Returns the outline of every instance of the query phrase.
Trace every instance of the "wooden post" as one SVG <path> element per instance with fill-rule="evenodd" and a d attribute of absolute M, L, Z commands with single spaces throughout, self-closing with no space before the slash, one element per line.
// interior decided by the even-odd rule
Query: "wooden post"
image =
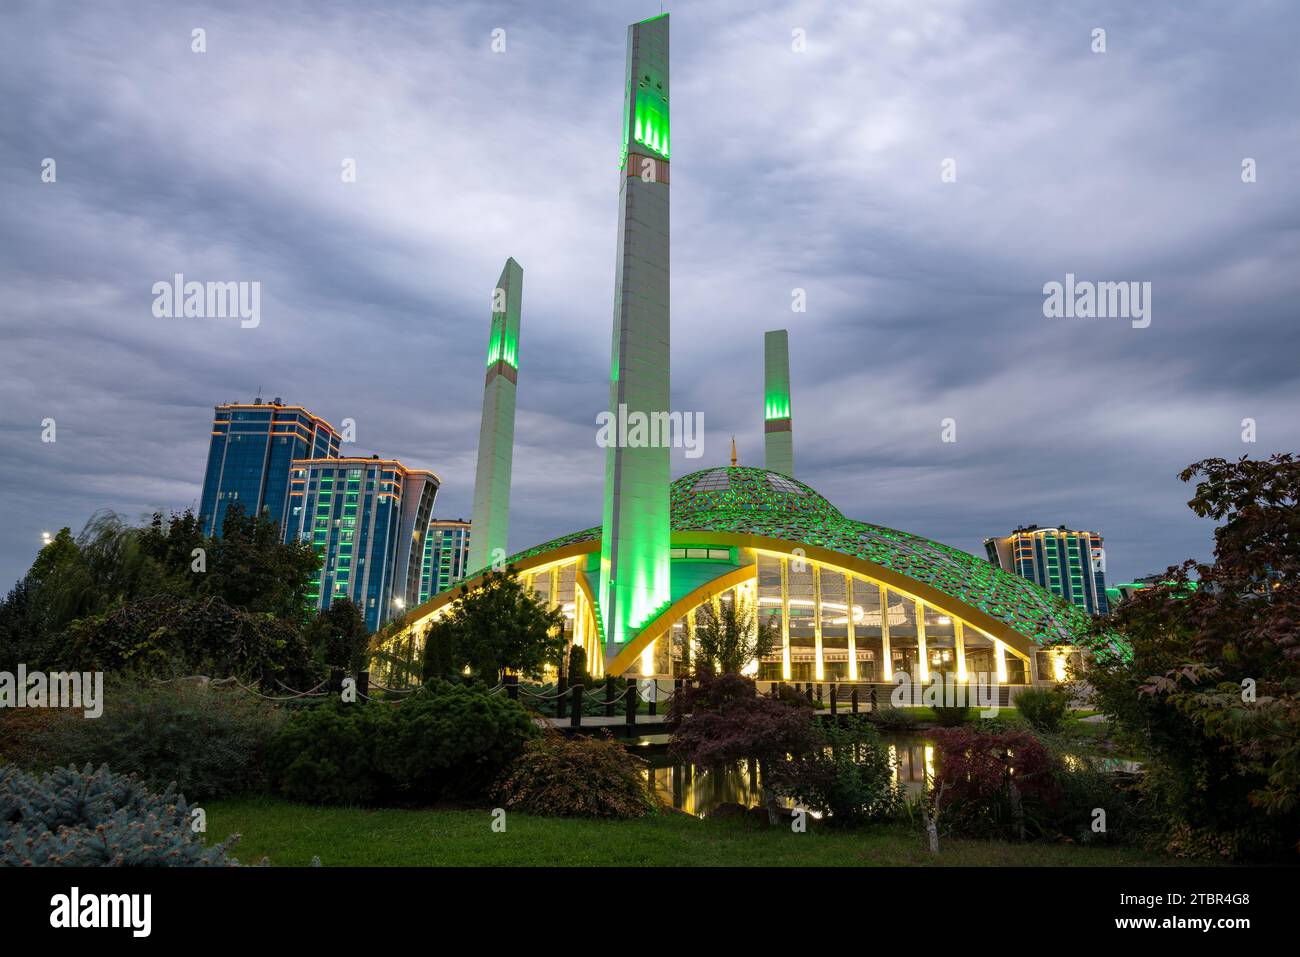
<path fill-rule="evenodd" d="M 806 697 L 809 702 L 813 702 L 814 700 L 813 684 L 809 682 L 806 687 Z"/>
<path fill-rule="evenodd" d="M 605 679 L 605 713 L 606 717 L 614 717 L 614 700 L 615 696 L 614 687 L 615 677 L 611 674 L 606 674 Z"/>
<path fill-rule="evenodd" d="M 505 676 L 504 680 L 506 685 L 507 694 L 509 699 L 517 701 L 519 697 L 518 676 L 513 674 Z"/>
<path fill-rule="evenodd" d="M 856 715 L 859 711 L 858 687 L 856 685 L 852 688 L 850 697 L 851 705 L 851 712 Z"/>
<path fill-rule="evenodd" d="M 567 716 L 567 702 L 568 680 L 566 675 L 560 675 L 557 680 L 556 699 L 557 718 L 562 719 Z"/>
<path fill-rule="evenodd" d="M 877 688 L 873 685 L 870 692 L 870 703 L 871 711 L 874 712 L 877 708 Z"/>
<path fill-rule="evenodd" d="M 580 683 L 573 685 L 571 692 L 572 700 L 571 727 L 576 728 L 581 727 L 581 722 L 583 711 L 583 687 Z"/>
<path fill-rule="evenodd" d="M 637 699 L 638 697 L 636 687 L 635 680 L 629 680 L 626 690 L 625 699 L 625 712 L 626 724 L 630 726 L 635 725 L 636 721 Z"/>
<path fill-rule="evenodd" d="M 830 711 L 832 716 L 837 716 L 837 685 L 834 683 L 830 683 Z"/>
<path fill-rule="evenodd" d="M 652 692 L 650 697 L 648 711 L 649 715 L 653 716 L 657 714 L 657 704 L 658 678 L 652 679 Z"/>

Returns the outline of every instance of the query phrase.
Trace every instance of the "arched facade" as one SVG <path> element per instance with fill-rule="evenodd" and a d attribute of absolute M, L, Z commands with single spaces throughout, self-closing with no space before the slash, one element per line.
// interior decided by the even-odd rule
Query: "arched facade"
<path fill-rule="evenodd" d="M 1009 684 L 1061 679 L 1084 648 L 1096 645 L 1087 616 L 1047 592 L 968 553 L 903 532 L 849 520 L 811 488 L 780 473 L 733 467 L 704 470 L 675 481 L 672 489 L 671 602 L 618 652 L 606 655 L 592 587 L 598 580 L 600 527 L 562 537 L 511 557 L 509 564 L 539 598 L 564 612 L 567 638 L 587 650 L 592 672 L 669 677 L 689 669 L 697 611 L 705 601 L 731 600 L 737 593 L 753 601 L 780 632 L 780 646 L 750 669 L 762 680 L 889 682 L 899 670 L 921 680 L 951 672 L 959 681 L 983 672 Z M 414 610 L 404 631 L 391 641 L 408 643 L 449 606 L 459 592 L 452 588 Z M 472 588 L 482 575 L 473 573 L 465 584 Z"/>

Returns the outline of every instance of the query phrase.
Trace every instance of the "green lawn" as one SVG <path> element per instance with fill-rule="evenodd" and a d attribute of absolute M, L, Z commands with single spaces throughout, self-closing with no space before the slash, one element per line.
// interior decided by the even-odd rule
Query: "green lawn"
<path fill-rule="evenodd" d="M 235 853 L 242 863 L 254 863 L 266 855 L 274 865 L 303 866 L 317 855 L 325 866 L 552 865 L 730 865 L 734 866 L 811 865 L 1065 865 L 1070 866 L 1172 864 L 1132 848 L 1089 848 L 1060 845 L 1028 845 L 946 839 L 939 858 L 929 856 L 921 834 L 898 826 L 848 833 L 817 831 L 797 835 L 786 829 L 764 829 L 742 821 L 700 820 L 669 811 L 638 821 L 610 822 L 508 815 L 505 833 L 493 832 L 488 810 L 320 808 L 264 798 L 215 802 L 208 807 L 208 838 L 216 841 L 235 831 L 243 835 Z"/>

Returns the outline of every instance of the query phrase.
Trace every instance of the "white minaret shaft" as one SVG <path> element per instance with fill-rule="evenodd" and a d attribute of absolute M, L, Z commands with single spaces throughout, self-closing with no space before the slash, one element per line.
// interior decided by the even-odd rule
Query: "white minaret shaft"
<path fill-rule="evenodd" d="M 626 416 L 655 416 L 670 411 L 669 209 L 669 35 L 667 14 L 629 26 L 625 81 L 624 129 L 617 244 L 610 411 L 616 422 Z M 615 441 L 607 447 L 599 593 L 607 665 L 670 600 L 670 465 L 668 445 Z"/>
<path fill-rule="evenodd" d="M 523 268 L 511 257 L 506 262 L 493 294 L 491 324 L 476 471 L 467 571 L 475 572 L 504 559 L 507 546 L 516 398 Z"/>

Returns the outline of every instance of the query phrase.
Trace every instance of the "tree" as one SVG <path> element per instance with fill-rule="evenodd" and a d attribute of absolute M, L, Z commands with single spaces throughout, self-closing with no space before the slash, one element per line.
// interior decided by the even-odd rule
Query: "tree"
<path fill-rule="evenodd" d="M 706 767 L 724 766 L 743 759 L 753 759 L 759 762 L 770 823 L 777 823 L 776 795 L 779 786 L 790 781 L 789 767 L 792 760 L 808 753 L 820 745 L 821 740 L 814 726 L 811 710 L 758 695 L 755 682 L 734 672 L 715 675 L 707 671 L 701 674 L 699 685 L 685 685 L 672 699 L 667 720 L 676 727 L 670 742 L 670 750 L 680 760 Z"/>
<path fill-rule="evenodd" d="M 777 641 L 776 627 L 770 617 L 758 615 L 754 601 L 736 598 L 716 602 L 706 599 L 696 624 L 695 637 L 700 651 L 694 663 L 697 671 L 715 671 L 721 674 L 738 674 L 750 663 L 770 653 Z"/>
<path fill-rule="evenodd" d="M 320 567 L 320 558 L 309 543 L 298 541 L 283 542 L 279 525 L 266 514 L 247 515 L 240 506 L 234 505 L 225 512 L 221 537 L 207 540 L 207 574 L 202 576 L 201 593 L 217 595 L 230 604 L 255 613 L 263 613 L 299 627 L 305 626 L 309 618 L 307 595 L 313 577 Z"/>
<path fill-rule="evenodd" d="M 468 670 L 471 676 L 495 685 L 505 669 L 528 675 L 538 674 L 545 664 L 560 664 L 566 645 L 563 633 L 563 615 L 558 609 L 550 610 L 524 587 L 512 567 L 502 571 L 489 571 L 480 587 L 471 590 L 464 586 L 445 614 L 431 625 L 426 633 L 424 658 L 426 681 L 446 673 L 440 670 L 449 666 L 456 675 Z"/>
<path fill-rule="evenodd" d="M 1119 605 L 1100 627 L 1116 628 L 1126 636 L 1132 655 L 1101 658 L 1089 674 L 1098 702 L 1125 737 L 1146 756 L 1143 792 L 1162 825 L 1166 846 L 1174 852 L 1213 853 L 1238 859 L 1265 858 L 1296 850 L 1300 839 L 1300 550 L 1300 461 L 1290 454 L 1276 454 L 1265 460 L 1208 459 L 1191 465 L 1179 475 L 1183 482 L 1198 478 L 1195 494 L 1187 504 L 1197 515 L 1218 521 L 1213 564 L 1187 563 L 1167 570 L 1165 584 L 1141 592 Z"/>
<path fill-rule="evenodd" d="M 369 656 L 369 632 L 360 611 L 348 597 L 333 599 L 328 608 L 322 610 L 305 628 L 305 638 L 313 660 L 325 670 L 337 668 L 353 674 L 365 671 Z"/>

